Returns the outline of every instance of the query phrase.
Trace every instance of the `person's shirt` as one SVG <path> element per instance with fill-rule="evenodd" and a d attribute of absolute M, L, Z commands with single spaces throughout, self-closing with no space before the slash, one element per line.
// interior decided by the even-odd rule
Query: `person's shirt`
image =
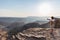
<path fill-rule="evenodd" d="M 49 20 L 50 24 L 51 25 L 55 24 L 55 19 L 50 19 L 52 18 L 46 20 Z"/>
<path fill-rule="evenodd" d="M 50 19 L 50 21 L 55 22 L 55 19 Z"/>
<path fill-rule="evenodd" d="M 46 20 L 53 21 L 54 23 L 55 19 L 50 19 L 52 18 Z"/>

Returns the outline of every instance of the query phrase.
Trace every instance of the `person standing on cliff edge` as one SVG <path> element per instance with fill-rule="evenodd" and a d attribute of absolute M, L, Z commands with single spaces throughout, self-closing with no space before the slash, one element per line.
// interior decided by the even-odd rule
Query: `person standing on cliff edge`
<path fill-rule="evenodd" d="M 50 23 L 50 36 L 55 39 L 54 32 L 55 23 L 55 19 L 52 15 L 51 18 L 52 19 L 48 19 Z"/>

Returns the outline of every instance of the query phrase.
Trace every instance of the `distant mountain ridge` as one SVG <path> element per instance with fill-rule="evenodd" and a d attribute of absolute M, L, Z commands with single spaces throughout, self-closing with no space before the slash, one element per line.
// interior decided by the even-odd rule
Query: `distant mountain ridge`
<path fill-rule="evenodd" d="M 28 23 L 37 22 L 37 21 L 41 23 L 44 23 L 44 20 L 46 22 L 44 19 L 46 18 L 42 17 L 44 18 L 40 17 L 22 17 L 24 18 L 20 17 L 21 18 L 15 17 L 0 17 L 0 25 L 5 26 L 5 27 L 10 25 L 14 23 L 23 23 L 21 22 Z"/>
<path fill-rule="evenodd" d="M 25 18 L 19 17 L 21 18 L 15 17 L 0 17 L 0 22 L 9 22 L 7 23 L 15 22 L 19 21 L 17 22 L 22 21 L 27 21 L 25 22 L 31 21 L 29 22 L 38 21 L 36 20 L 41 21 L 46 21 L 42 19 L 45 19 L 45 17 L 23 17 Z"/>
<path fill-rule="evenodd" d="M 18 21 L 24 21 L 25 18 L 21 18 L 9 17 L 0 17 L 0 21 L 2 22 L 6 22 L 11 23 Z"/>

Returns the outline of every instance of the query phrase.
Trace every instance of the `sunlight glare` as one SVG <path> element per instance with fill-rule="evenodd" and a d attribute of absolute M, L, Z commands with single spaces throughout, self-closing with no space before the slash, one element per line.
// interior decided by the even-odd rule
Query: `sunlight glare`
<path fill-rule="evenodd" d="M 42 3 L 39 7 L 39 13 L 43 16 L 48 16 L 51 11 L 52 8 L 50 4 L 48 3 Z"/>

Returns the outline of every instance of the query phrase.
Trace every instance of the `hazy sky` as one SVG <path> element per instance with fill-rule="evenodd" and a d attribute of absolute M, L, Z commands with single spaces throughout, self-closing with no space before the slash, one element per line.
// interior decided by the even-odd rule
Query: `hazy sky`
<path fill-rule="evenodd" d="M 33 16 L 60 16 L 60 0 L 0 0 L 0 17 L 20 17 Z"/>

